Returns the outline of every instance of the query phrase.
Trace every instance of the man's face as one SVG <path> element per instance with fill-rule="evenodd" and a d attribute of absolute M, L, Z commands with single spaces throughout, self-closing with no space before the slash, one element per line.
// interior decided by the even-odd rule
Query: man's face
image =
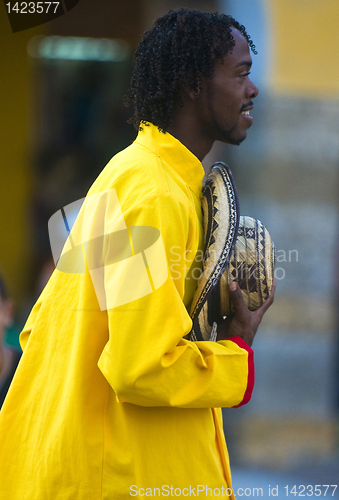
<path fill-rule="evenodd" d="M 247 41 L 238 30 L 232 27 L 232 35 L 235 41 L 235 45 L 231 53 L 227 54 L 222 61 L 216 60 L 214 71 L 213 79 L 205 79 L 204 86 L 204 91 L 201 99 L 201 103 L 203 107 L 202 117 L 205 134 L 210 135 L 210 139 L 238 145 L 246 138 L 248 128 L 252 125 L 253 119 L 249 114 L 253 106 L 252 99 L 258 95 L 258 89 L 251 81 L 249 77 L 249 72 L 252 62 Z"/>

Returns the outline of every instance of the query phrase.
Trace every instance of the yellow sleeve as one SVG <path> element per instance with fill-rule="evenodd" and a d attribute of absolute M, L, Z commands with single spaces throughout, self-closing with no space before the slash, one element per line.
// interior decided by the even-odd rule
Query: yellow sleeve
<path fill-rule="evenodd" d="M 129 271 L 126 257 L 124 267 L 119 268 L 116 264 L 105 263 L 105 291 L 108 303 L 118 305 L 108 308 L 109 339 L 99 360 L 98 366 L 116 394 L 118 401 L 144 406 L 169 406 L 194 408 L 236 406 L 243 403 L 249 392 L 252 350 L 243 343 L 228 339 L 220 342 L 191 342 L 183 338 L 191 331 L 192 323 L 183 301 L 186 273 L 185 252 L 193 247 L 197 250 L 196 238 L 187 207 L 170 195 L 152 196 L 145 199 L 143 203 L 127 211 L 124 215 L 133 246 L 133 228 L 151 227 L 159 230 L 160 236 L 153 249 L 138 253 L 140 245 L 129 259 L 135 262 L 135 273 Z M 140 297 L 128 302 L 118 298 L 123 297 L 126 289 Z M 152 291 L 145 284 L 148 275 Z M 165 252 L 165 260 L 163 261 L 161 243 Z M 176 265 L 175 277 L 173 271 L 173 261 Z M 145 247 L 153 242 L 147 240 Z"/>

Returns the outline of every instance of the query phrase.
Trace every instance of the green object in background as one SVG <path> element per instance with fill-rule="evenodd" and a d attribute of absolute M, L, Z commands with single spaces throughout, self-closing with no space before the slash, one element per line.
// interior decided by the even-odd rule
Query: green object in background
<path fill-rule="evenodd" d="M 22 352 L 19 341 L 19 335 L 21 330 L 19 326 L 14 324 L 6 329 L 5 334 L 5 344 L 10 347 L 12 347 L 16 349 L 21 352 Z"/>

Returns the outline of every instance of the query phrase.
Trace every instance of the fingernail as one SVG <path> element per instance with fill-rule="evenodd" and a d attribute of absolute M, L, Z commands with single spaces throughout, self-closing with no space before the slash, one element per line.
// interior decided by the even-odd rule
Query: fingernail
<path fill-rule="evenodd" d="M 236 284 L 235 282 L 231 282 L 229 286 L 230 291 L 235 291 L 236 289 Z"/>

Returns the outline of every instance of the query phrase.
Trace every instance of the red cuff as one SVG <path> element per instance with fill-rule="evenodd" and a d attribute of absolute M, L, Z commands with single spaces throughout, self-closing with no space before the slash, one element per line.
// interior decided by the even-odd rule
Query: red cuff
<path fill-rule="evenodd" d="M 232 408 L 237 408 L 246 404 L 250 401 L 252 394 L 255 379 L 254 368 L 254 353 L 250 346 L 240 337 L 236 336 L 234 337 L 230 337 L 223 340 L 229 340 L 235 343 L 241 348 L 245 349 L 248 353 L 248 371 L 247 386 L 242 401 L 237 405 Z"/>

